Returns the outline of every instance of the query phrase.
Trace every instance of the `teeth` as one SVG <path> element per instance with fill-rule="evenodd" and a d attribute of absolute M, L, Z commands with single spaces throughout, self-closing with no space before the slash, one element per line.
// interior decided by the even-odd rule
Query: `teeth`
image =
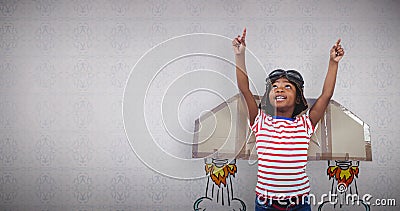
<path fill-rule="evenodd" d="M 287 98 L 283 96 L 277 96 L 275 97 L 276 101 L 281 102 L 279 101 L 283 101 Z"/>

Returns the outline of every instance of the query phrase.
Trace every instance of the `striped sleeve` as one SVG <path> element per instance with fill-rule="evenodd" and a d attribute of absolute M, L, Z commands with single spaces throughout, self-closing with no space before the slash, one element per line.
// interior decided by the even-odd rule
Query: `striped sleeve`
<path fill-rule="evenodd" d="M 315 127 L 312 124 L 309 114 L 310 110 L 307 111 L 307 112 L 302 115 L 301 116 L 300 118 L 303 123 L 305 129 L 309 137 L 311 137 L 315 131 Z"/>
<path fill-rule="evenodd" d="M 250 126 L 252 130 L 254 133 L 258 133 L 258 132 L 260 128 L 262 123 L 266 116 L 262 110 L 260 109 L 258 109 L 258 114 L 255 118 L 253 125 Z"/>

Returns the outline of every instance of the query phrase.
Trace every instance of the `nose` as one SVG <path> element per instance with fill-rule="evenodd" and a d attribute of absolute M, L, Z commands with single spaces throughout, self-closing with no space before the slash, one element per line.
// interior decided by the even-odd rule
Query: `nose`
<path fill-rule="evenodd" d="M 275 90 L 276 93 L 278 93 L 284 92 L 284 89 L 283 88 L 279 86 L 279 88 L 278 86 Z"/>

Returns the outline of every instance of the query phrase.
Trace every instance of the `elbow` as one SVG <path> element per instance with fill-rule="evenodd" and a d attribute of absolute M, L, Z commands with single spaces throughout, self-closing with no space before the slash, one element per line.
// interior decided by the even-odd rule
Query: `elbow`
<path fill-rule="evenodd" d="M 249 88 L 247 87 L 239 87 L 240 92 L 244 95 L 249 94 L 251 94 L 251 92 Z"/>
<path fill-rule="evenodd" d="M 330 100 L 333 96 L 334 92 L 334 90 L 332 89 L 323 89 L 323 90 L 320 97 L 326 99 Z"/>
<path fill-rule="evenodd" d="M 324 93 L 322 94 L 321 94 L 320 98 L 325 100 L 328 101 L 333 97 L 333 93 Z"/>
<path fill-rule="evenodd" d="M 242 92 L 243 93 L 250 92 L 250 90 L 248 86 L 243 84 L 238 84 L 238 87 L 241 93 Z"/>

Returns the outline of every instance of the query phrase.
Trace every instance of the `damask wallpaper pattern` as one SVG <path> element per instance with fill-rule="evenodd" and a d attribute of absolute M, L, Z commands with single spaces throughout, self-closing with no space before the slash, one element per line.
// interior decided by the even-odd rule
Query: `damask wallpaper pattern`
<path fill-rule="evenodd" d="M 122 103 L 125 84 L 134 65 L 145 52 L 159 43 L 175 36 L 198 32 L 219 34 L 228 37 L 235 37 L 246 26 L 248 30 L 248 46 L 260 60 L 265 69 L 269 71 L 276 67 L 295 68 L 302 72 L 306 81 L 306 96 L 315 98 L 320 92 L 327 65 L 329 49 L 337 38 L 341 36 L 347 55 L 341 64 L 334 99 L 355 113 L 371 126 L 373 162 L 361 162 L 359 184 L 361 192 L 373 194 L 377 198 L 399 198 L 400 188 L 399 170 L 400 146 L 396 117 L 400 115 L 399 105 L 400 59 L 400 14 L 400 2 L 395 0 L 375 1 L 320 1 L 312 0 L 300 1 L 278 0 L 231 1 L 161 0 L 134 1 L 122 0 L 32 0 L 0 0 L 0 208 L 4 210 L 192 210 L 193 202 L 204 193 L 205 179 L 182 180 L 170 178 L 151 170 L 141 162 L 131 149 L 125 134 L 122 113 Z M 238 171 L 234 179 L 236 194 L 252 211 L 255 196 L 256 166 L 240 159 L 237 163 Z M 316 194 L 322 194 L 331 189 L 325 172 L 326 162 L 310 162 L 308 166 L 312 190 Z M 171 147 L 171 143 L 164 130 L 155 128 L 154 136 L 162 146 L 185 157 L 190 152 L 183 148 Z M 186 69 L 194 69 L 207 66 L 195 58 L 187 63 Z M 254 75 L 256 87 L 262 91 L 265 75 Z M 198 109 L 211 106 L 205 102 L 194 102 Z M 396 210 L 395 207 L 374 207 L 373 210 Z M 162 96 L 163 88 L 161 84 L 157 94 Z M 129 76 L 141 78 L 141 73 Z M 187 119 L 187 125 L 194 119 Z"/>

